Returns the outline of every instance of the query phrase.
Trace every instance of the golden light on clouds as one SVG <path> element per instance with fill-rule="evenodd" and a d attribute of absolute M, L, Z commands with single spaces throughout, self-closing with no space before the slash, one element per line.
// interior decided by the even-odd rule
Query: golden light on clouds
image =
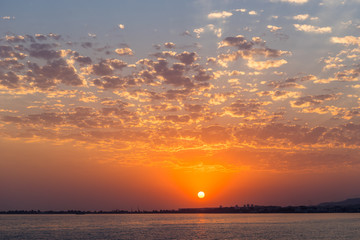
<path fill-rule="evenodd" d="M 105 205 L 111 208 L 131 208 L 138 204 L 148 208 L 171 208 L 207 205 L 234 204 L 243 201 L 261 201 L 274 204 L 303 203 L 310 198 L 319 201 L 329 196 L 357 195 L 357 189 L 360 146 L 360 94 L 359 90 L 360 70 L 359 1 L 325 1 L 320 4 L 314 1 L 300 0 L 242 1 L 190 1 L 186 4 L 175 1 L 124 1 L 90 4 L 81 0 L 74 3 L 62 1 L 52 19 L 46 18 L 50 6 L 34 3 L 26 10 L 9 2 L 2 5 L 0 21 L 3 30 L 0 35 L 0 190 L 6 197 L 0 200 L 0 205 L 9 208 L 37 208 L 38 197 L 50 192 L 42 203 L 51 208 L 51 203 L 61 208 L 76 209 L 70 204 L 94 197 L 89 203 L 88 208 L 99 209 Z M 283 194 L 299 188 L 298 198 Z M 195 194 L 201 190 L 208 196 L 199 201 Z M 56 15 L 70 10 L 73 14 L 65 17 Z M 331 187 L 338 184 L 350 186 L 345 189 Z M 319 183 L 317 187 L 309 181 L 303 181 L 305 177 Z M 324 188 L 324 194 L 314 188 Z M 63 196 L 72 196 L 69 202 Z"/>

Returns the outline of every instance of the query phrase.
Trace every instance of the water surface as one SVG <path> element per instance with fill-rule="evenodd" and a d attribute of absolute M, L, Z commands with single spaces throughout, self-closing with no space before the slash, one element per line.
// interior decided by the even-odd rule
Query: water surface
<path fill-rule="evenodd" d="M 237 239 L 254 240 L 309 239 L 343 240 L 347 239 L 356 240 L 360 239 L 360 214 L 135 214 L 107 215 L 0 215 L 0 239 Z"/>

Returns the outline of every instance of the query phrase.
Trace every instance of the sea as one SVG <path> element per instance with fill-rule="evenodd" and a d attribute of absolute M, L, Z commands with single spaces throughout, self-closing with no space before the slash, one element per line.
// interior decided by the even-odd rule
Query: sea
<path fill-rule="evenodd" d="M 0 239 L 62 239 L 84 239 L 88 240 L 95 239 L 230 239 L 253 240 L 301 240 L 307 239 L 342 240 L 360 240 L 360 214 L 356 213 L 323 213 L 321 214 L 117 214 L 53 215 L 0 215 Z"/>

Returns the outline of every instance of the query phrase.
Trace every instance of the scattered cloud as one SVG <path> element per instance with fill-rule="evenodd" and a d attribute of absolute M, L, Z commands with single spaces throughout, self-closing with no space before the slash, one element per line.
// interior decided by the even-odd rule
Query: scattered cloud
<path fill-rule="evenodd" d="M 165 48 L 171 49 L 175 48 L 176 44 L 175 44 L 171 42 L 168 42 L 164 43 Z"/>
<path fill-rule="evenodd" d="M 282 29 L 282 27 L 275 26 L 271 25 L 267 25 L 267 27 L 271 32 L 275 32 Z"/>
<path fill-rule="evenodd" d="M 0 19 L 7 20 L 15 19 L 14 15 L 13 17 L 9 16 L 2 16 L 4 17 L 0 17 Z"/>
<path fill-rule="evenodd" d="M 309 14 L 301 14 L 294 16 L 293 19 L 296 20 L 300 21 L 304 21 L 309 18 Z"/>
<path fill-rule="evenodd" d="M 132 49 L 128 48 L 119 48 L 115 49 L 115 52 L 119 55 L 133 55 L 133 53 Z"/>
<path fill-rule="evenodd" d="M 294 24 L 294 26 L 296 29 L 296 30 L 305 32 L 310 33 L 322 34 L 325 33 L 330 33 L 332 32 L 332 28 L 330 27 L 318 27 L 310 25 L 304 24 L 302 25 L 298 24 Z"/>
<path fill-rule="evenodd" d="M 247 64 L 248 67 L 258 70 L 262 70 L 272 68 L 277 68 L 287 63 L 287 61 L 283 59 L 279 59 L 281 60 L 273 60 L 261 61 L 257 61 L 249 60 Z"/>
<path fill-rule="evenodd" d="M 251 15 L 258 15 L 258 13 L 256 11 L 252 10 L 253 11 L 249 11 L 248 14 Z"/>
<path fill-rule="evenodd" d="M 347 45 L 356 45 L 360 46 L 360 37 L 350 36 L 347 36 L 343 37 L 333 37 L 331 38 L 331 42 L 336 43 Z"/>
<path fill-rule="evenodd" d="M 222 18 L 222 19 L 230 17 L 234 14 L 233 13 L 225 11 L 221 11 L 223 12 L 213 12 L 209 14 L 208 13 L 208 18 L 211 19 L 217 19 Z"/>

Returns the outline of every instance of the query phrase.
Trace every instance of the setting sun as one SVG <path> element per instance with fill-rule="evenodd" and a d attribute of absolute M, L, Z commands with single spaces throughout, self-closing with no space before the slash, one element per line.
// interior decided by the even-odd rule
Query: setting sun
<path fill-rule="evenodd" d="M 205 193 L 203 191 L 199 191 L 201 192 L 198 192 L 198 197 L 200 198 L 204 198 L 205 197 Z"/>

